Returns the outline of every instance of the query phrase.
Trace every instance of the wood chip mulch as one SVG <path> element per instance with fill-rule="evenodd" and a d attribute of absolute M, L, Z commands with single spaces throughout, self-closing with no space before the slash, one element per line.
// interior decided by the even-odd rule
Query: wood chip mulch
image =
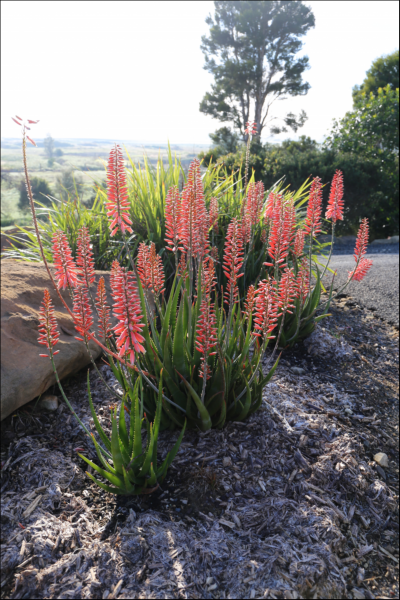
<path fill-rule="evenodd" d="M 73 448 L 84 447 L 86 455 L 96 459 L 95 452 L 63 403 L 55 413 L 40 412 L 33 401 L 2 422 L 1 598 L 398 598 L 398 330 L 376 318 L 373 312 L 357 306 L 352 298 L 342 297 L 334 302 L 331 313 L 309 340 L 284 353 L 272 382 L 265 389 L 263 407 L 243 423 L 229 423 L 221 430 L 188 433 L 162 487 L 149 497 L 115 497 L 100 490 L 85 476 L 86 467 Z M 85 425 L 93 428 L 85 386 L 86 373 L 81 373 L 64 383 L 69 398 Z M 90 374 L 97 411 L 106 429 L 109 425 L 108 408 L 111 400 L 94 371 Z M 159 446 L 160 460 L 179 433 L 161 432 Z M 378 451 L 388 454 L 389 467 L 380 467 L 372 458 Z M 99 363 L 110 385 L 118 386 L 107 366 Z"/>

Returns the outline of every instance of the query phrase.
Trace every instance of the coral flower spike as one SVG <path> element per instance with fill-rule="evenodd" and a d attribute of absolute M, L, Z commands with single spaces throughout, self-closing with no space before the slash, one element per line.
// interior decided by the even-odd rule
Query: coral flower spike
<path fill-rule="evenodd" d="M 357 281 L 362 281 L 366 274 L 373 264 L 372 260 L 364 258 L 367 250 L 369 230 L 368 219 L 364 218 L 361 223 L 356 242 L 354 257 L 357 264 L 354 270 L 348 272 L 348 278 Z"/>
<path fill-rule="evenodd" d="M 326 219 L 331 219 L 334 223 L 338 220 L 343 220 L 343 207 L 344 203 L 343 198 L 343 175 L 341 171 L 337 170 L 334 176 L 332 181 L 329 199 L 326 214 Z"/>
<path fill-rule="evenodd" d="M 78 285 L 78 278 L 77 269 L 72 257 L 72 253 L 66 236 L 60 229 L 54 232 L 52 240 L 53 242 L 53 258 L 55 269 L 55 275 L 58 282 L 58 289 L 64 289 L 69 286 L 73 288 Z"/>
<path fill-rule="evenodd" d="M 110 221 L 109 226 L 112 237 L 120 230 L 124 236 L 126 232 L 133 233 L 131 226 L 132 222 L 129 216 L 129 205 L 126 180 L 123 157 L 121 149 L 117 143 L 110 153 L 107 170 L 108 202 L 106 203 L 107 215 Z"/>
<path fill-rule="evenodd" d="M 44 298 L 40 309 L 39 322 L 39 335 L 38 340 L 39 344 L 44 345 L 50 350 L 50 354 L 40 354 L 41 357 L 49 357 L 51 358 L 60 351 L 53 351 L 54 346 L 59 342 L 59 334 L 57 328 L 57 323 L 54 311 L 54 307 L 51 300 L 50 295 L 46 288 L 44 291 Z"/>

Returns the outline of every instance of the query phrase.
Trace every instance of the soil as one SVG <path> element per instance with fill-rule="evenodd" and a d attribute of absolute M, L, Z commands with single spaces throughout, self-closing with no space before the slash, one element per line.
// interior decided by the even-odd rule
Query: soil
<path fill-rule="evenodd" d="M 265 389 L 262 408 L 243 423 L 227 423 L 222 430 L 188 432 L 162 486 L 150 496 L 116 497 L 97 488 L 85 474 L 87 465 L 78 457 L 74 448 L 83 448 L 86 456 L 97 459 L 91 444 L 63 402 L 55 413 L 40 412 L 34 400 L 3 421 L 1 457 L 2 527 L 1 598 L 398 598 L 398 468 L 398 330 L 357 305 L 353 298 L 343 296 L 332 303 L 331 316 L 320 323 L 318 335 L 284 352 L 275 375 Z M 86 370 L 64 382 L 65 392 L 85 425 L 93 428 L 87 400 Z M 89 375 L 96 409 L 106 429 L 108 422 L 108 405 L 113 401 L 93 369 Z M 179 433 L 161 432 L 159 444 L 160 461 Z M 381 467 L 372 459 L 378 451 L 388 454 L 389 467 Z M 117 385 L 105 363 L 97 362 L 110 386 Z"/>

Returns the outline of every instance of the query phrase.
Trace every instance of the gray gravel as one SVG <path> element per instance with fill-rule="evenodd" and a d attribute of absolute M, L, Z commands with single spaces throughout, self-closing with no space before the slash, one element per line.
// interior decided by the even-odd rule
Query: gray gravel
<path fill-rule="evenodd" d="M 360 305 L 377 312 L 378 316 L 394 326 L 399 327 L 399 258 L 398 245 L 394 248 L 386 249 L 376 252 L 375 246 L 368 249 L 367 257 L 373 261 L 373 265 L 362 282 L 353 281 L 345 288 L 344 293 L 354 298 Z M 353 249 L 348 248 L 348 254 L 332 256 L 329 266 L 333 269 L 337 269 L 334 288 L 337 289 L 345 284 L 349 271 L 354 269 L 355 261 L 352 255 Z M 329 285 L 332 276 L 328 271 L 324 278 L 325 286 Z M 321 260 L 325 265 L 325 260 Z"/>

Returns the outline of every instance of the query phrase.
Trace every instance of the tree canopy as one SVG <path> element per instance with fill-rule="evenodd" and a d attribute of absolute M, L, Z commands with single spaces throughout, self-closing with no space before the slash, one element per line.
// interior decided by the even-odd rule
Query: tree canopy
<path fill-rule="evenodd" d="M 215 17 L 208 16 L 206 22 L 210 27 L 210 37 L 203 36 L 201 48 L 205 56 L 205 69 L 215 77 L 211 92 L 206 93 L 200 105 L 200 111 L 224 122 L 232 122 L 246 141 L 245 129 L 247 121 L 256 120 L 259 135 L 271 120 L 270 109 L 273 102 L 278 99 L 306 94 L 311 86 L 302 80 L 302 74 L 309 66 L 309 59 L 305 56 L 298 58 L 294 56 L 303 48 L 301 39 L 316 23 L 311 9 L 298 0 L 275 0 L 253 1 L 215 1 Z M 288 113 L 284 118 L 284 125 L 270 127 L 273 134 L 287 131 L 287 126 L 296 132 L 308 118 L 303 110 L 298 116 Z"/>
<path fill-rule="evenodd" d="M 362 103 L 363 93 L 366 93 L 368 97 L 371 92 L 375 95 L 377 94 L 379 88 L 385 88 L 388 84 L 394 90 L 399 87 L 399 49 L 391 54 L 379 58 L 373 62 L 370 68 L 366 73 L 366 77 L 361 85 L 354 86 L 352 91 L 354 107 L 361 103 Z"/>

